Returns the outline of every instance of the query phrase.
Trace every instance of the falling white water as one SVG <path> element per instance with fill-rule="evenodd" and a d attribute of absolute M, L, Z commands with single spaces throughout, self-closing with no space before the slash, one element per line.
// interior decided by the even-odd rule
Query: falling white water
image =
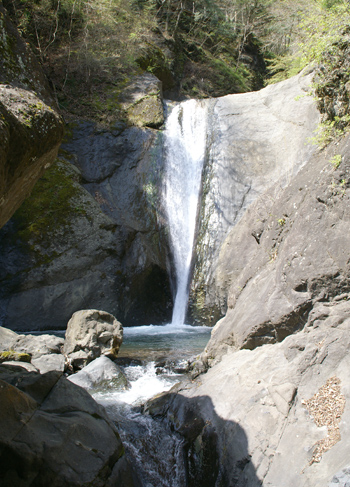
<path fill-rule="evenodd" d="M 168 219 L 171 246 L 173 253 L 176 275 L 176 294 L 173 313 L 172 322 L 176 326 L 184 323 L 188 299 L 188 291 L 196 223 L 199 196 L 201 185 L 201 178 L 206 146 L 207 108 L 205 103 L 194 100 L 189 100 L 174 107 L 167 120 L 165 134 L 166 159 L 164 193 L 164 201 Z"/>

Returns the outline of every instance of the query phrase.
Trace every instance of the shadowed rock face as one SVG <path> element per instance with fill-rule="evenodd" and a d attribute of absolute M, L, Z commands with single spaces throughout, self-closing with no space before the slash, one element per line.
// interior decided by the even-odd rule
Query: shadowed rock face
<path fill-rule="evenodd" d="M 115 426 L 108 418 L 103 408 L 97 404 L 87 392 L 69 381 L 58 372 L 49 372 L 43 375 L 25 371 L 22 367 L 0 365 L 0 394 L 2 407 L 0 435 L 0 461 L 1 465 L 0 482 L 3 487 L 10 487 L 15 485 L 28 486 L 81 486 L 122 485 L 126 487 L 132 487 L 138 484 L 125 457 L 122 444 Z"/>
<path fill-rule="evenodd" d="M 2 252 L 0 256 L 0 310 L 4 326 L 17 330 L 50 329 L 64 328 L 74 311 L 90 308 L 103 309 L 115 315 L 127 325 L 166 322 L 170 319 L 171 295 L 166 267 L 167 255 L 164 234 L 164 222 L 156 216 L 157 197 L 162 161 L 156 131 L 134 127 L 103 131 L 90 122 L 75 125 L 56 164 L 48 170 L 35 188 L 32 195 L 1 231 L 0 237 Z"/>
<path fill-rule="evenodd" d="M 44 77 L 32 53 L 7 18 L 4 8 L 0 5 L 0 51 L 2 60 L 0 68 L 0 227 L 3 226 L 30 193 L 35 183 L 55 159 L 63 134 L 63 122 L 56 111 L 55 104 L 47 88 Z"/>
<path fill-rule="evenodd" d="M 259 347 L 254 350 L 242 350 L 227 353 L 221 361 L 195 380 L 181 385 L 175 390 L 151 401 L 145 409 L 152 415 L 165 418 L 185 440 L 184 448 L 190 486 L 223 487 L 296 487 L 313 487 L 317 485 L 336 485 L 337 478 L 341 478 L 344 482 L 349 480 L 349 428 L 350 414 L 348 404 L 350 400 L 348 371 L 350 364 L 349 353 L 350 302 L 342 300 L 316 304 L 303 330 L 286 338 L 283 342 Z"/>

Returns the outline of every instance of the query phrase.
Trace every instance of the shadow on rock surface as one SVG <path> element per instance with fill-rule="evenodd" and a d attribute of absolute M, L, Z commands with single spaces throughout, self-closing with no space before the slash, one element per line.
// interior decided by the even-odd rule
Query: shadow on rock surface
<path fill-rule="evenodd" d="M 186 487 L 257 487 L 263 484 L 257 476 L 248 451 L 248 443 L 247 436 L 244 430 L 238 423 L 222 419 L 216 412 L 210 397 L 206 396 L 199 396 L 195 398 L 187 398 L 181 394 L 171 393 L 166 393 L 150 401 L 145 405 L 144 412 L 155 417 L 161 417 L 170 422 L 172 428 L 184 438 L 183 456 L 185 465 L 187 481 Z"/>

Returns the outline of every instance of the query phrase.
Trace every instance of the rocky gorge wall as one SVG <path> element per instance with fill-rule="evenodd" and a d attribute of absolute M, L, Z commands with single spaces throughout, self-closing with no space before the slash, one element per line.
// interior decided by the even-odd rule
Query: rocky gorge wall
<path fill-rule="evenodd" d="M 34 56 L 8 18 L 5 9 L 0 4 L 0 54 L 1 58 L 0 73 L 0 136 L 1 140 L 0 151 L 0 227 L 3 226 L 30 193 L 36 182 L 46 169 L 53 163 L 63 136 L 63 121 L 57 112 L 57 108 L 44 77 Z"/>
<path fill-rule="evenodd" d="M 88 121 L 74 123 L 68 130 L 60 155 L 59 170 L 63 186 L 72 188 L 68 199 L 64 192 L 57 198 L 53 189 L 49 200 L 19 213 L 0 233 L 2 249 L 0 306 L 3 326 L 18 329 L 33 329 L 64 328 L 72 313 L 83 308 L 104 309 L 119 317 L 125 325 L 166 322 L 170 320 L 172 301 L 169 279 L 169 247 L 166 224 L 163 213 L 161 191 L 164 162 L 162 130 L 150 128 L 161 124 L 160 111 L 162 106 L 161 87 L 155 76 L 146 73 L 130 83 L 121 99 L 135 126 L 129 126 L 120 121 L 108 130 Z M 306 140 L 311 136 L 319 118 L 309 87 L 312 74 L 300 76 L 258 92 L 208 100 L 207 160 L 203 178 L 202 202 L 200 211 L 194 275 L 191 288 L 189 321 L 212 325 L 226 312 L 228 280 L 217 274 L 219 253 L 226 236 L 257 196 L 274 184 L 277 193 L 306 162 L 316 148 Z M 46 207 L 51 207 L 51 211 L 40 223 L 37 217 L 28 219 L 28 214 L 40 212 Z M 55 176 L 48 173 L 47 189 L 56 185 Z"/>
<path fill-rule="evenodd" d="M 131 116 L 138 126 L 128 126 L 123 122 L 118 122 L 110 129 L 98 127 L 95 123 L 80 121 L 69 126 L 56 165 L 48 171 L 36 187 L 32 195 L 0 233 L 1 248 L 1 275 L 0 306 L 3 325 L 15 329 L 46 329 L 65 328 L 67 321 L 73 312 L 92 307 L 106 310 L 120 317 L 127 324 L 163 323 L 170 320 L 171 306 L 171 295 L 167 269 L 167 244 L 164 235 L 164 219 L 156 209 L 159 198 L 156 188 L 160 186 L 160 174 L 163 160 L 158 131 L 144 126 L 162 123 L 163 108 L 160 96 L 160 83 L 154 76 L 145 74 L 143 92 L 139 93 L 139 82 L 132 86 L 134 97 L 127 87 L 124 99 L 125 108 L 131 110 Z"/>
<path fill-rule="evenodd" d="M 269 199 L 275 198 L 309 160 L 316 148 L 310 141 L 317 126 L 320 116 L 311 92 L 311 81 L 313 76 L 312 72 L 302 74 L 278 84 L 272 85 L 257 92 L 228 96 L 212 100 L 208 138 L 208 161 L 204 177 L 202 202 L 200 214 L 195 266 L 190 298 L 192 317 L 199 323 L 212 325 L 225 314 L 227 307 L 226 291 L 230 283 L 230 275 L 221 276 L 218 267 L 219 255 L 227 235 L 242 217 L 247 209 L 256 198 L 270 188 Z M 256 215 L 256 221 L 260 218 L 259 209 Z M 259 228 L 255 238 L 259 238 Z M 259 207 L 267 205 L 260 202 Z"/>

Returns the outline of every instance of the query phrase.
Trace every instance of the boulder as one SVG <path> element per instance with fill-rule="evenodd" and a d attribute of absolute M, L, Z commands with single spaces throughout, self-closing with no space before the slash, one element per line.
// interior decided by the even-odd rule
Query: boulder
<path fill-rule="evenodd" d="M 135 77 L 123 91 L 120 97 L 121 106 L 126 111 L 129 122 L 134 125 L 141 127 L 148 127 L 159 128 L 164 122 L 164 118 L 162 94 L 162 82 L 150 73 L 144 73 Z"/>
<path fill-rule="evenodd" d="M 104 355 L 112 358 L 116 358 L 123 338 L 123 329 L 121 323 L 112 315 L 106 312 L 97 310 L 82 310 L 73 314 L 67 326 L 63 351 L 70 361 L 74 368 L 80 368 L 101 355 Z"/>
<path fill-rule="evenodd" d="M 32 365 L 39 370 L 41 374 L 51 371 L 57 371 L 64 372 L 66 368 L 66 361 L 64 356 L 61 354 L 52 353 L 54 354 L 44 354 L 39 357 L 35 358 L 31 360 Z"/>
<path fill-rule="evenodd" d="M 18 335 L 13 331 L 9 329 L 2 327 L 0 327 L 0 349 L 3 350 L 8 350 L 10 349 L 12 344 L 16 339 Z"/>
<path fill-rule="evenodd" d="M 54 161 L 63 136 L 63 121 L 56 111 L 55 104 L 50 94 L 43 74 L 33 54 L 9 20 L 4 8 L 0 5 L 0 46 L 2 61 L 0 68 L 0 227 L 3 226 L 30 193 L 35 183 L 43 173 Z"/>
<path fill-rule="evenodd" d="M 22 353 L 26 353 L 31 355 L 33 359 L 39 358 L 43 355 L 54 354 L 60 354 L 64 343 L 64 339 L 54 335 L 44 334 L 42 335 L 18 335 L 16 340 L 12 343 L 12 349 L 16 352 Z"/>
<path fill-rule="evenodd" d="M 2 466 L 0 473 L 0 482 L 3 487 L 42 485 L 82 487 L 107 485 L 109 479 L 118 478 L 118 469 L 125 473 L 129 480 L 119 485 L 133 486 L 131 470 L 127 460 L 124 456 L 124 449 L 115 426 L 108 418 L 103 407 L 99 406 L 86 391 L 70 382 L 57 372 L 50 372 L 42 375 L 26 372 L 16 372 L 6 381 L 0 379 L 0 397 L 2 412 L 0 420 L 0 462 Z"/>
<path fill-rule="evenodd" d="M 75 374 L 68 377 L 70 381 L 88 390 L 94 389 L 95 390 L 112 388 L 115 390 L 121 391 L 129 388 L 130 385 L 121 368 L 106 356 L 102 356 L 89 363 L 84 369 L 79 371 Z"/>

